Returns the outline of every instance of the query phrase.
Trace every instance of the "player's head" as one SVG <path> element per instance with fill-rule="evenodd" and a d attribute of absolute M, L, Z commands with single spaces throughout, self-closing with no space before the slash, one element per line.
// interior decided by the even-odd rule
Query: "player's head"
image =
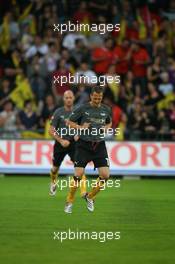
<path fill-rule="evenodd" d="M 63 98 L 64 106 L 70 107 L 73 106 L 74 100 L 75 98 L 73 92 L 70 90 L 68 90 L 64 92 Z"/>
<path fill-rule="evenodd" d="M 93 87 L 90 95 L 91 103 L 95 106 L 99 106 L 101 104 L 103 97 L 103 89 L 101 87 L 95 86 L 97 87 Z"/>

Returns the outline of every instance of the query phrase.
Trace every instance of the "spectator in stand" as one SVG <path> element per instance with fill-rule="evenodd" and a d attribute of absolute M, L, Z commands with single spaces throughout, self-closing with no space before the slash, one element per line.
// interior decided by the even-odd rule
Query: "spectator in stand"
<path fill-rule="evenodd" d="M 22 55 L 18 49 L 14 49 L 14 50 L 8 52 L 8 55 L 5 60 L 4 67 L 4 72 L 6 77 L 8 78 L 12 85 L 14 85 L 15 79 L 17 75 L 22 73 L 22 72 L 26 70 L 26 62 L 23 60 Z"/>
<path fill-rule="evenodd" d="M 87 4 L 87 2 L 86 1 L 82 1 L 82 3 L 81 1 L 78 9 L 74 14 L 72 19 L 75 24 L 78 22 L 81 23 L 91 23 L 93 19 L 92 13 L 88 11 Z"/>
<path fill-rule="evenodd" d="M 104 99 L 104 103 L 110 107 L 112 108 L 112 126 L 113 128 L 117 128 L 118 127 L 121 120 L 122 116 L 123 113 L 121 108 L 113 102 L 112 98 L 109 98 L 105 97 Z"/>
<path fill-rule="evenodd" d="M 77 106 L 80 105 L 87 103 L 89 99 L 89 95 L 86 87 L 84 84 L 78 84 L 75 94 L 75 103 Z"/>
<path fill-rule="evenodd" d="M 143 108 L 142 110 L 142 106 L 143 107 L 142 103 L 138 101 L 139 102 L 135 102 L 132 109 L 131 110 L 128 116 L 128 123 L 127 125 L 128 131 L 132 131 L 132 133 L 129 138 L 133 140 L 141 138 L 141 133 L 142 129 L 141 124 L 142 119 L 141 117 Z"/>
<path fill-rule="evenodd" d="M 10 101 L 6 101 L 3 107 L 3 109 L 1 113 L 0 114 L 0 128 L 5 131 L 4 134 L 7 130 L 7 132 L 14 132 L 16 131 L 18 126 L 17 125 L 16 111 L 15 111 L 13 103 Z"/>
<path fill-rule="evenodd" d="M 173 0 L 168 1 L 169 3 L 169 7 L 167 11 L 168 12 L 163 12 L 163 15 L 170 19 L 171 21 L 171 19 L 174 20 L 175 20 L 175 1 Z"/>
<path fill-rule="evenodd" d="M 161 81 L 158 88 L 161 93 L 165 96 L 168 95 L 168 94 L 173 92 L 173 87 L 172 83 L 169 82 L 169 76 L 168 72 L 163 72 L 160 77 L 161 77 Z"/>
<path fill-rule="evenodd" d="M 98 15 L 99 14 L 100 14 L 107 17 L 109 16 L 108 9 L 109 11 L 109 3 L 108 3 L 104 0 L 96 0 L 95 2 L 93 1 L 89 1 L 89 8 L 92 13 L 94 17 Z"/>
<path fill-rule="evenodd" d="M 103 35 L 104 34 L 100 34 L 100 30 L 98 28 L 97 31 L 91 32 L 90 36 L 88 38 L 89 48 L 92 50 L 96 48 L 102 47 L 104 42 L 105 34 Z"/>
<path fill-rule="evenodd" d="M 56 106 L 54 98 L 52 94 L 48 94 L 45 99 L 44 102 L 44 104 L 42 112 L 40 118 L 40 127 L 44 128 L 45 124 L 48 119 L 50 119 L 50 118 L 56 109 Z"/>
<path fill-rule="evenodd" d="M 120 85 L 119 98 L 118 103 L 121 108 L 125 111 L 125 113 L 129 112 L 132 107 L 132 104 L 136 96 L 139 96 L 140 98 L 140 94 L 138 94 L 139 90 L 140 92 L 140 86 L 137 93 L 137 87 L 137 85 L 135 89 L 134 84 L 134 77 L 132 72 L 130 71 L 128 71 L 123 82 L 124 83 Z"/>
<path fill-rule="evenodd" d="M 105 94 L 109 94 L 109 98 L 110 97 L 110 93 L 113 98 L 115 103 L 116 102 L 118 101 L 119 90 L 120 88 L 120 75 L 116 74 L 115 67 L 116 69 L 115 64 L 110 64 L 106 73 L 105 76 L 106 77 L 105 80 L 107 87 L 106 85 L 106 90 L 107 90 Z"/>
<path fill-rule="evenodd" d="M 156 56 L 154 59 L 153 64 L 150 64 L 147 70 L 147 77 L 148 81 L 149 81 L 156 85 L 157 87 L 158 85 L 159 84 L 161 79 L 160 80 L 160 76 L 161 74 L 163 69 L 161 65 L 161 60 L 160 56 Z"/>
<path fill-rule="evenodd" d="M 142 111 L 141 118 L 140 127 L 143 134 L 142 137 L 142 139 L 147 139 L 149 140 L 150 138 L 154 138 L 156 134 L 157 121 L 154 114 L 152 113 L 154 112 L 149 112 L 145 110 L 146 111 Z"/>
<path fill-rule="evenodd" d="M 3 1 L 1 10 L 0 35 L 0 115 L 4 110 L 4 102 L 9 99 L 9 95 L 15 88 L 20 74 L 24 73 L 29 80 L 36 99 L 40 117 L 40 122 L 34 122 L 33 128 L 47 128 L 47 118 L 55 107 L 54 98 L 60 107 L 62 103 L 61 99 L 64 91 L 71 89 L 75 92 L 75 96 L 77 104 L 86 103 L 92 84 L 80 83 L 74 85 L 67 82 L 63 84 L 56 80 L 58 76 L 66 78 L 71 75 L 78 76 L 82 75 L 89 76 L 92 82 L 92 78 L 101 75 L 106 77 L 118 75 L 122 76 L 120 85 L 113 82 L 104 85 L 104 101 L 112 101 L 112 110 L 117 113 L 113 119 L 114 126 L 124 124 L 122 129 L 127 129 L 127 139 L 134 137 L 138 139 L 147 139 L 144 134 L 148 134 L 149 138 L 157 136 L 160 140 L 173 138 L 166 134 L 168 123 L 172 132 L 174 131 L 174 109 L 170 102 L 175 101 L 175 39 L 174 0 L 158 1 L 150 1 L 146 5 L 146 1 L 111 0 L 109 4 L 104 0 L 89 1 L 81 0 L 44 0 L 27 1 L 14 1 L 10 4 Z M 82 23 L 104 24 L 104 28 L 109 23 L 120 24 L 120 31 L 115 30 L 101 34 L 100 29 L 95 32 L 82 32 L 78 31 L 61 33 L 53 30 L 53 24 L 67 23 L 67 21 Z M 28 111 L 37 119 L 34 112 Z M 157 133 L 160 128 L 161 136 Z M 32 7 L 28 9 L 30 1 Z M 17 116 L 17 110 L 13 111 Z M 48 92 L 52 95 L 47 96 Z M 17 109 L 17 102 L 15 108 Z"/>
<path fill-rule="evenodd" d="M 118 136 L 115 132 L 114 134 L 113 136 L 119 140 L 123 139 L 124 138 L 125 128 L 127 120 L 127 118 L 125 114 L 122 110 L 118 105 L 114 103 L 113 98 L 107 97 L 104 98 L 104 103 L 111 107 L 112 111 L 112 127 L 114 131 L 116 130 L 114 129 L 118 128 L 120 132 Z"/>
<path fill-rule="evenodd" d="M 89 60 L 90 55 L 88 51 L 88 50 L 84 44 L 83 40 L 81 39 L 76 39 L 75 42 L 75 48 L 71 50 L 70 54 L 71 54 L 72 59 L 76 62 L 76 67 L 79 67 L 82 61 L 85 60 Z"/>
<path fill-rule="evenodd" d="M 131 60 L 132 64 L 131 65 L 131 69 L 133 73 L 135 78 L 134 79 L 135 84 L 139 84 L 141 87 L 141 93 L 143 97 L 146 93 L 146 81 L 147 66 L 149 62 L 149 55 L 146 49 L 141 45 L 140 45 L 136 42 L 132 44 L 131 49 Z"/>
<path fill-rule="evenodd" d="M 167 33 L 164 31 L 160 31 L 158 37 L 158 38 L 155 42 L 153 46 L 153 55 L 155 56 L 159 56 L 161 60 L 161 66 L 166 67 L 167 67 L 168 52 L 167 51 Z"/>
<path fill-rule="evenodd" d="M 21 130 L 31 130 L 35 131 L 37 129 L 38 119 L 36 114 L 33 110 L 32 103 L 30 100 L 27 100 L 24 105 L 24 110 L 20 111 L 18 117 L 19 126 Z"/>
<path fill-rule="evenodd" d="M 38 34 L 35 38 L 34 44 L 31 47 L 30 46 L 26 52 L 25 56 L 27 59 L 31 58 L 37 54 L 38 53 L 42 55 L 43 56 L 47 54 L 48 52 L 48 45 L 44 43 L 43 43 L 42 39 Z"/>
<path fill-rule="evenodd" d="M 157 121 L 157 130 L 159 134 L 159 138 L 161 141 L 162 137 L 164 139 L 170 140 L 171 139 L 170 134 L 170 121 L 167 115 L 167 111 L 165 110 L 161 110 L 160 112 L 159 110 Z"/>
<path fill-rule="evenodd" d="M 0 83 L 0 111 L 2 110 L 2 106 L 7 99 L 9 94 L 10 94 L 11 91 L 10 82 L 7 78 L 4 78 L 2 81 L 1 85 Z"/>
<path fill-rule="evenodd" d="M 23 52 L 26 52 L 31 46 L 33 42 L 33 37 L 30 33 L 30 28 L 29 24 L 26 24 L 23 29 L 23 33 L 21 39 L 21 43 Z"/>
<path fill-rule="evenodd" d="M 75 79 L 75 85 L 78 84 L 82 83 L 79 81 L 81 76 L 87 77 L 87 81 L 84 84 L 87 86 L 85 87 L 90 87 L 94 85 L 95 82 L 94 81 L 95 77 L 97 77 L 94 71 L 90 70 L 87 62 L 86 61 L 82 61 L 81 65 L 80 63 L 80 68 L 76 71 L 74 75 Z"/>
<path fill-rule="evenodd" d="M 68 33 L 68 34 L 64 36 L 62 44 L 64 48 L 68 48 L 66 49 L 71 50 L 75 49 L 75 42 L 77 39 L 81 39 L 86 47 L 87 45 L 88 47 L 88 42 L 86 37 L 82 33 L 78 32 L 75 30 L 76 31 L 72 31 Z"/>
<path fill-rule="evenodd" d="M 70 52 L 68 49 L 64 48 L 61 50 L 61 59 L 64 59 L 66 62 L 66 68 L 70 70 L 71 70 L 71 67 L 73 72 L 77 67 L 77 62 L 71 57 Z"/>
<path fill-rule="evenodd" d="M 126 20 L 128 25 L 131 26 L 131 25 L 134 20 L 134 13 L 133 11 L 131 2 L 127 0 L 125 0 L 121 2 L 121 12 L 123 16 Z"/>
<path fill-rule="evenodd" d="M 36 101 L 37 99 L 38 105 L 37 113 L 40 114 L 42 110 L 43 106 L 43 102 L 46 90 L 46 84 L 44 80 L 39 74 L 37 70 L 37 68 L 35 72 L 29 80 L 33 93 L 35 96 Z"/>
<path fill-rule="evenodd" d="M 106 39 L 104 44 L 102 47 L 96 48 L 92 51 L 92 60 L 94 64 L 93 68 L 97 75 L 102 75 L 106 73 L 109 66 L 112 62 L 113 58 L 113 45 L 114 43 L 112 39 L 111 38 L 107 38 L 109 39 Z"/>
<path fill-rule="evenodd" d="M 20 34 L 20 31 L 19 26 L 17 22 L 14 17 L 13 13 L 10 11 L 11 12 L 7 12 L 4 16 L 4 17 L 6 20 L 9 26 L 9 33 L 11 41 L 15 43 L 15 42 L 18 38 Z M 2 33 L 3 29 L 2 23 L 0 26 L 0 34 Z"/>
<path fill-rule="evenodd" d="M 139 41 L 139 24 L 137 20 L 134 20 L 131 25 L 132 26 L 128 26 L 126 30 L 126 35 L 129 41 Z"/>
<path fill-rule="evenodd" d="M 61 40 L 61 36 L 60 32 L 56 32 L 56 33 L 54 32 L 52 27 L 46 27 L 48 28 L 44 29 L 44 35 L 43 42 L 47 44 L 49 47 L 50 49 L 50 45 L 53 44 L 54 44 L 55 47 L 56 45 L 57 51 L 57 52 L 60 51 Z"/>
<path fill-rule="evenodd" d="M 145 104 L 148 106 L 152 106 L 152 107 L 156 106 L 156 105 L 160 100 L 164 98 L 163 94 L 157 90 L 156 86 L 153 83 L 149 82 L 147 86 L 148 94 L 148 95 L 144 97 L 145 101 Z"/>
<path fill-rule="evenodd" d="M 28 78 L 32 78 L 36 73 L 42 78 L 46 78 L 47 74 L 48 76 L 48 71 L 46 61 L 45 61 L 40 53 L 37 53 L 36 55 L 32 57 L 31 63 L 28 64 L 27 69 L 27 74 Z"/>
<path fill-rule="evenodd" d="M 65 1 L 68 8 L 67 9 L 67 13 L 69 17 L 72 17 L 78 9 L 80 4 L 80 0 L 67 0 Z"/>
<path fill-rule="evenodd" d="M 127 73 L 129 69 L 130 50 L 130 48 L 129 41 L 126 39 L 124 39 L 121 45 L 117 45 L 114 49 L 114 52 L 113 52 L 115 60 L 116 60 L 116 73 L 122 76 L 122 81 L 124 77 Z"/>
<path fill-rule="evenodd" d="M 53 16 L 53 13 L 52 6 L 48 4 L 45 4 L 43 8 L 43 11 L 41 16 L 40 23 L 42 26 L 41 25 L 42 30 L 43 30 L 51 25 L 49 22 L 51 17 Z M 56 24 L 56 21 L 55 22 Z"/>
<path fill-rule="evenodd" d="M 60 54 L 58 53 L 56 44 L 54 42 L 50 42 L 48 46 L 49 47 L 49 51 L 48 52 L 45 56 L 44 60 L 45 60 L 47 66 L 47 70 L 48 74 L 51 74 L 56 70 L 58 62 L 60 58 Z"/>
<path fill-rule="evenodd" d="M 66 67 L 66 63 L 65 59 L 61 59 L 59 63 L 59 69 L 53 73 L 52 86 L 52 90 L 53 94 L 58 102 L 60 101 L 65 91 L 70 89 L 70 85 L 68 81 L 65 81 L 66 79 L 68 80 L 71 75 L 71 74 L 70 70 Z M 63 77 L 64 78 L 64 83 L 61 83 L 61 77 Z"/>
<path fill-rule="evenodd" d="M 112 21 L 113 25 L 118 24 L 120 24 L 121 19 L 121 15 L 122 16 L 119 8 L 118 5 L 113 4 L 111 7 L 112 18 L 113 16 Z"/>

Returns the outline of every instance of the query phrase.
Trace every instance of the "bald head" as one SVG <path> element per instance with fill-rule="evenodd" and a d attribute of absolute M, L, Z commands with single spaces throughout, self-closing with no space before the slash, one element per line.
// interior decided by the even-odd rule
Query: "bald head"
<path fill-rule="evenodd" d="M 73 92 L 71 90 L 67 90 L 66 92 L 65 90 L 63 97 L 70 96 L 74 96 Z"/>
<path fill-rule="evenodd" d="M 68 107 L 72 107 L 74 102 L 74 98 L 75 100 L 73 92 L 70 90 L 66 90 L 68 91 L 65 91 L 63 96 L 64 106 Z"/>

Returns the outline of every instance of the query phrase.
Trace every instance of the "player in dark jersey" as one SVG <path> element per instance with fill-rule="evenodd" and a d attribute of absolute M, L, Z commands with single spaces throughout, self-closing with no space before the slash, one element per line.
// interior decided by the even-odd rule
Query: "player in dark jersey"
<path fill-rule="evenodd" d="M 64 106 L 59 108 L 56 110 L 51 118 L 51 122 L 49 130 L 49 134 L 55 139 L 55 142 L 53 150 L 53 157 L 52 166 L 50 174 L 51 179 L 50 190 L 50 195 L 53 196 L 56 194 L 57 180 L 59 168 L 66 155 L 68 154 L 73 163 L 74 162 L 75 148 L 76 141 L 75 140 L 75 136 L 68 133 L 68 127 L 65 122 L 69 117 L 72 112 L 73 108 L 74 99 L 74 95 L 72 91 L 69 90 L 64 93 L 63 99 L 64 103 Z M 86 191 L 86 185 L 85 187 L 86 179 L 84 175 L 83 177 L 83 181 L 81 185 L 81 195 L 83 196 Z"/>
<path fill-rule="evenodd" d="M 90 102 L 86 104 L 81 106 L 72 112 L 67 123 L 70 127 L 79 130 L 79 139 L 76 146 L 75 158 L 74 165 L 75 169 L 74 184 L 70 189 L 67 199 L 65 209 L 65 213 L 71 213 L 75 194 L 79 184 L 78 183 L 84 173 L 85 168 L 88 162 L 93 161 L 95 168 L 98 168 L 99 173 L 99 177 L 97 180 L 96 185 L 91 192 L 87 193 L 85 197 L 87 203 L 87 207 L 90 212 L 94 211 L 94 199 L 96 194 L 98 193 L 105 183 L 105 182 L 109 177 L 109 161 L 105 143 L 104 139 L 105 135 L 105 131 L 110 128 L 112 124 L 111 110 L 107 105 L 102 104 L 103 95 L 103 91 L 101 87 L 96 87 L 92 89 L 90 97 L 91 98 Z"/>

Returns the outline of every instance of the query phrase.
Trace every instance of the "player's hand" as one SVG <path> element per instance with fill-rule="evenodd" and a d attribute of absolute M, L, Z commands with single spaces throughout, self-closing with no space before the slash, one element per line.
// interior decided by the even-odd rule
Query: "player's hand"
<path fill-rule="evenodd" d="M 69 146 L 70 145 L 70 141 L 62 139 L 60 142 L 61 145 L 65 148 Z"/>
<path fill-rule="evenodd" d="M 90 127 L 90 123 L 86 123 L 86 121 L 82 126 L 81 124 L 81 128 L 85 129 Z"/>
<path fill-rule="evenodd" d="M 78 142 L 77 141 L 79 140 L 79 136 L 77 135 L 74 136 L 74 141 Z"/>
<path fill-rule="evenodd" d="M 69 126 L 69 120 L 67 119 L 65 119 L 65 122 L 66 126 Z"/>

